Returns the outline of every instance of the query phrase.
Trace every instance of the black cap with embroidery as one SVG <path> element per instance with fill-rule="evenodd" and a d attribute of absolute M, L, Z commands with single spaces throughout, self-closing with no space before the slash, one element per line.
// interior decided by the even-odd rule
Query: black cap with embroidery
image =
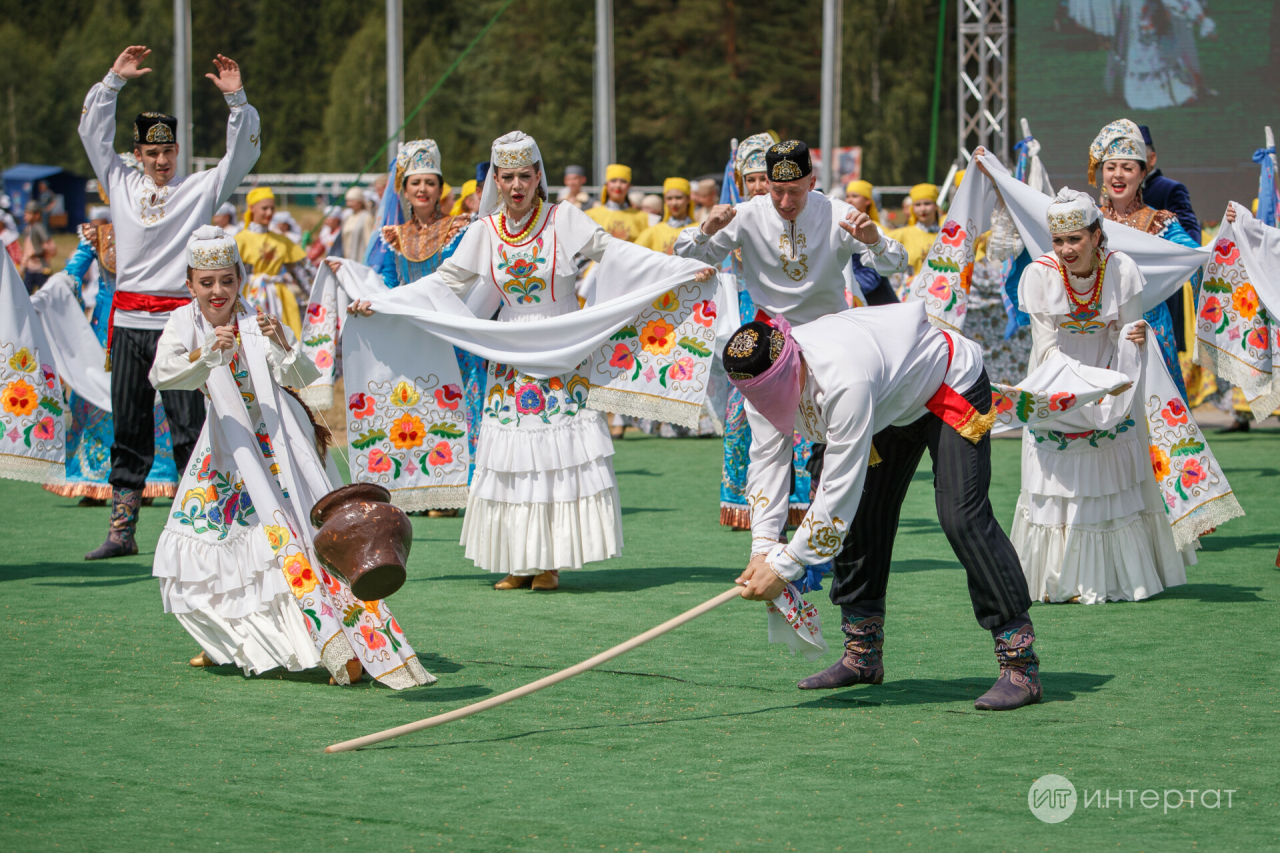
<path fill-rule="evenodd" d="M 766 372 L 781 354 L 786 342 L 783 332 L 762 321 L 751 321 L 738 329 L 730 338 L 723 351 L 723 363 L 729 378 L 741 381 L 754 378 Z"/>
<path fill-rule="evenodd" d="M 766 165 L 769 180 L 773 182 L 788 182 L 800 180 L 812 174 L 813 169 L 809 147 L 801 140 L 787 140 L 773 145 L 766 151 Z"/>
<path fill-rule="evenodd" d="M 177 142 L 176 136 L 177 122 L 176 118 L 162 113 L 147 111 L 135 117 L 133 136 L 136 145 L 159 144 L 173 144 Z"/>

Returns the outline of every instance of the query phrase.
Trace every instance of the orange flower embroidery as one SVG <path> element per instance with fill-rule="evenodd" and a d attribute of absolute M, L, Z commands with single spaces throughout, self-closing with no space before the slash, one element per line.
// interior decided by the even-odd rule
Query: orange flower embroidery
<path fill-rule="evenodd" d="M 406 414 L 392 423 L 390 438 L 395 447 L 399 449 L 405 449 L 417 447 L 423 444 L 425 433 L 425 428 L 420 418 L 416 415 Z"/>
<path fill-rule="evenodd" d="M 38 400 L 35 389 L 23 379 L 16 379 L 7 384 L 3 391 L 3 407 L 6 412 L 20 416 L 26 416 L 36 407 Z"/>
<path fill-rule="evenodd" d="M 663 319 L 657 319 L 647 323 L 640 335 L 640 341 L 643 350 L 655 355 L 667 355 L 675 344 L 675 326 Z"/>
<path fill-rule="evenodd" d="M 1232 295 L 1232 306 L 1244 320 L 1251 320 L 1256 316 L 1259 306 L 1258 296 L 1253 286 L 1246 282 L 1236 287 Z"/>

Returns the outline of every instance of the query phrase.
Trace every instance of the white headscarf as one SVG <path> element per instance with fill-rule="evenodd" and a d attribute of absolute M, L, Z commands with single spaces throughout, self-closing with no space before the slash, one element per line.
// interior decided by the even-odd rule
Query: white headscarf
<path fill-rule="evenodd" d="M 1051 234 L 1062 234 L 1082 230 L 1089 227 L 1101 217 L 1101 213 L 1092 196 L 1063 186 L 1047 208 L 1047 220 Z"/>
<path fill-rule="evenodd" d="M 504 135 L 495 140 L 491 149 L 491 164 L 485 181 L 477 216 L 482 217 L 491 215 L 499 211 L 504 203 L 497 189 L 495 180 L 496 170 L 500 168 L 515 168 L 523 166 L 536 165 L 540 173 L 540 185 L 543 193 L 547 194 L 548 188 L 545 165 L 536 142 L 531 136 L 517 130 Z"/>

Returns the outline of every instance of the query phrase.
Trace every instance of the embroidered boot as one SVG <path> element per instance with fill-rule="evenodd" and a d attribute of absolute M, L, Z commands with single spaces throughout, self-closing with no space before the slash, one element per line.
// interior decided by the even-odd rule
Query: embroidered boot
<path fill-rule="evenodd" d="M 1042 697 L 1042 688 L 1038 675 L 1039 661 L 1033 647 L 1035 637 L 1033 627 L 1025 613 L 992 632 L 995 642 L 995 652 L 1001 671 L 997 681 L 988 692 L 975 701 L 975 709 L 998 711 L 1015 709 L 1025 705 L 1038 703 Z"/>
<path fill-rule="evenodd" d="M 844 652 L 840 660 L 825 670 L 801 680 L 797 686 L 801 690 L 841 688 L 865 683 L 882 684 L 884 674 L 882 654 L 884 638 L 884 616 L 872 616 L 855 621 L 843 618 L 841 627 L 846 636 Z"/>
<path fill-rule="evenodd" d="M 108 536 L 102 545 L 85 555 L 84 560 L 105 559 L 138 554 L 138 548 L 135 537 L 135 533 L 142 493 L 138 490 L 126 489 L 114 489 L 112 500 L 112 508 Z"/>

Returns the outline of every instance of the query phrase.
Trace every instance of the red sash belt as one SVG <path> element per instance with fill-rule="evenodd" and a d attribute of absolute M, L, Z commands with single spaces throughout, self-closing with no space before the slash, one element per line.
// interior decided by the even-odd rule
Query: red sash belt
<path fill-rule="evenodd" d="M 927 409 L 958 432 L 963 437 L 976 444 L 988 433 L 994 424 L 997 414 L 994 405 L 986 415 L 980 414 L 972 404 L 944 381 L 936 392 L 926 404 Z M 954 352 L 954 345 L 951 337 L 947 332 L 942 332 L 947 343 L 948 350 L 947 371 L 949 371 Z"/>
<path fill-rule="evenodd" d="M 167 313 L 191 302 L 191 297 L 164 297 L 141 293 L 118 290 L 114 292 L 108 320 L 107 347 L 105 371 L 111 371 L 111 360 L 110 356 L 114 329 L 114 316 L 117 309 L 124 311 L 143 311 L 151 313 Z"/>

